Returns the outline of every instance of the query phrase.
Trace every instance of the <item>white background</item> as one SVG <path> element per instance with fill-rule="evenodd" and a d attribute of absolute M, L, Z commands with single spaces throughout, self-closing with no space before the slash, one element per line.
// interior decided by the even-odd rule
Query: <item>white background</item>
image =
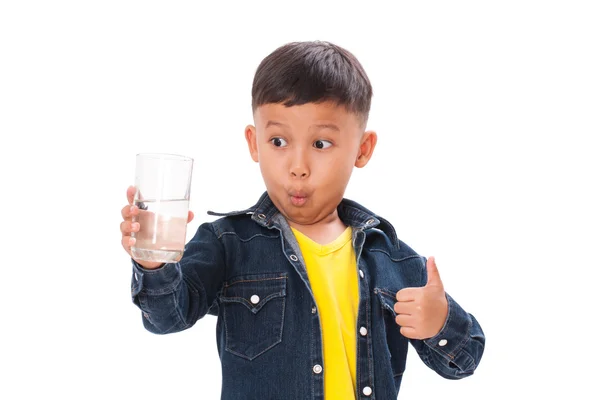
<path fill-rule="evenodd" d="M 0 300 L 0 399 L 62 398 L 67 399 L 143 398 L 148 399 L 219 399 L 221 377 L 215 337 L 215 317 L 207 317 L 185 332 L 160 337 L 144 330 L 139 310 L 130 302 L 130 259 L 120 246 L 120 209 L 126 204 L 125 189 L 133 183 L 136 152 L 155 151 L 185 154 L 195 159 L 191 206 L 197 217 L 189 226 L 188 240 L 210 210 L 225 211 L 251 206 L 264 189 L 257 164 L 251 162 L 243 136 L 244 125 L 252 122 L 250 93 L 253 74 L 260 61 L 277 47 L 292 40 L 329 40 L 351 50 L 363 64 L 375 88 L 369 127 L 380 134 L 372 163 L 352 176 L 347 195 L 395 223 L 399 237 L 422 255 L 435 255 L 447 291 L 482 323 L 488 341 L 483 359 L 474 376 L 458 381 L 444 380 L 424 365 L 411 347 L 400 399 L 523 399 L 570 396 L 579 399 L 597 398 L 598 335 L 599 199 L 598 192 L 600 112 L 600 11 L 595 1 L 504 1 L 402 2 L 395 6 L 347 2 L 194 2 L 121 1 L 4 1 L 0 6 L 0 130 L 2 261 Z"/>

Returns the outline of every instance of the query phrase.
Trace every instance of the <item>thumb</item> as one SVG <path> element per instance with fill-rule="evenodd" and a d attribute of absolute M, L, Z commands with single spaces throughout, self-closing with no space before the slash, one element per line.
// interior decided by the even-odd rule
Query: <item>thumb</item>
<path fill-rule="evenodd" d="M 133 204 L 134 198 L 136 191 L 137 190 L 135 186 L 129 186 L 127 190 L 127 199 L 129 204 L 131 205 Z"/>
<path fill-rule="evenodd" d="M 438 285 L 442 285 L 441 278 L 435 262 L 435 258 L 432 256 L 428 258 L 426 266 L 427 270 L 427 285 L 432 285 L 436 284 Z"/>

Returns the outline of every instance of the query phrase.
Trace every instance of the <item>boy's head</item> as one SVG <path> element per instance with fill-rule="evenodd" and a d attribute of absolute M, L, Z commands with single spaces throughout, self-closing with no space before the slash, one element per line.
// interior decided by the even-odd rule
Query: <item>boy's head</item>
<path fill-rule="evenodd" d="M 371 156 L 377 140 L 375 132 L 365 131 L 371 103 L 372 91 L 370 81 L 357 59 L 345 49 L 330 43 L 318 42 L 293 42 L 278 48 L 261 62 L 256 72 L 252 89 L 252 104 L 255 126 L 249 125 L 245 133 L 251 155 L 254 161 L 258 162 L 270 197 L 278 208 L 290 222 L 300 225 L 311 225 L 337 218 L 336 208 L 343 196 L 354 166 L 361 167 L 366 165 Z"/>

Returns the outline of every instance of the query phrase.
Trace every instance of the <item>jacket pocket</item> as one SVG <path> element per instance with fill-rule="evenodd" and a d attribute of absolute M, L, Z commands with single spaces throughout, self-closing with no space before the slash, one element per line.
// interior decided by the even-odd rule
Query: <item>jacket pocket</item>
<path fill-rule="evenodd" d="M 225 284 L 220 298 L 223 308 L 226 339 L 225 349 L 231 353 L 249 360 L 252 360 L 281 342 L 282 338 L 285 309 L 286 286 L 287 274 L 283 273 L 255 274 L 236 277 Z"/>
<path fill-rule="evenodd" d="M 375 291 L 379 299 L 386 332 L 385 332 L 387 344 L 389 351 L 390 361 L 394 377 L 398 376 L 403 374 L 405 370 L 408 347 L 408 339 L 400 333 L 400 326 L 396 323 L 395 318 L 397 314 L 394 310 L 394 305 L 396 301 L 396 293 L 388 289 L 376 288 Z"/>

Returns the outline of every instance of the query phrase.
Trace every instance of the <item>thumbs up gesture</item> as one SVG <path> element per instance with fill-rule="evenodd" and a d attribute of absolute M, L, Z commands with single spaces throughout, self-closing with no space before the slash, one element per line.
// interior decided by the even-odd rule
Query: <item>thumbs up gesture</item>
<path fill-rule="evenodd" d="M 396 323 L 401 326 L 400 333 L 404 336 L 411 339 L 427 339 L 432 337 L 440 332 L 446 320 L 448 312 L 448 304 L 444 289 L 435 261 L 434 257 L 429 257 L 426 263 L 428 279 L 426 285 L 422 287 L 405 288 L 397 292 L 396 297 L 397 301 L 394 306 L 394 309 L 397 314 L 396 319 Z"/>

